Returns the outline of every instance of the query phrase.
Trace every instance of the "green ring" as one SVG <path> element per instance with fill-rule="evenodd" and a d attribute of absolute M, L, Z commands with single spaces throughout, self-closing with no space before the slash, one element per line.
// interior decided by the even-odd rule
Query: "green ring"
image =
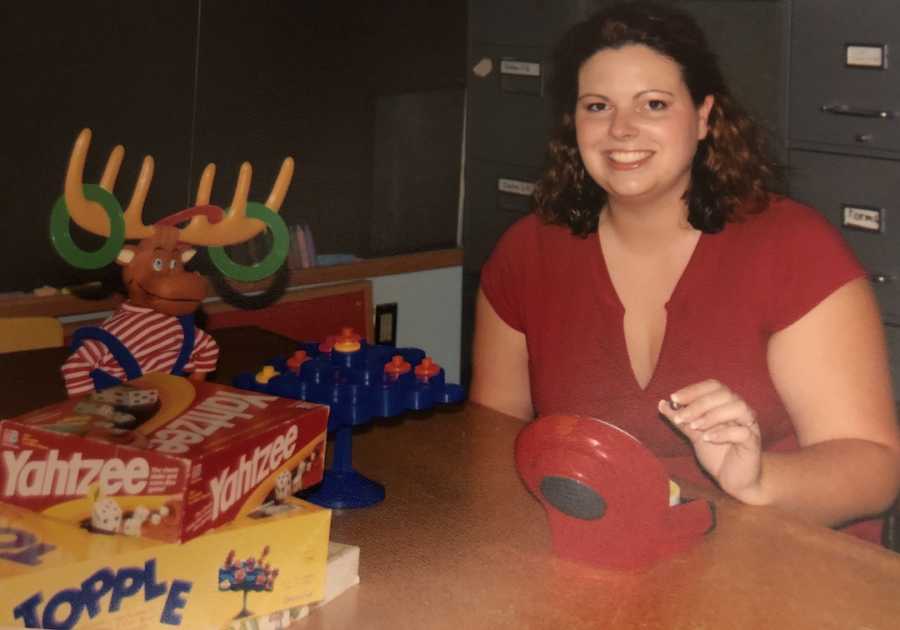
<path fill-rule="evenodd" d="M 62 194 L 53 205 L 50 222 L 51 242 L 61 257 L 72 266 L 84 269 L 97 269 L 106 266 L 117 257 L 125 241 L 125 224 L 121 206 L 112 193 L 94 184 L 83 185 L 84 196 L 89 200 L 99 203 L 105 210 L 110 223 L 110 235 L 99 250 L 91 252 L 83 250 L 73 241 L 69 230 L 70 214 Z"/>
<path fill-rule="evenodd" d="M 287 227 L 280 215 L 263 204 L 256 202 L 247 202 L 246 217 L 263 221 L 272 233 L 273 237 L 272 247 L 268 255 L 260 262 L 250 265 L 243 265 L 236 263 L 229 258 L 224 247 L 207 247 L 210 258 L 216 267 L 227 277 L 244 282 L 254 282 L 269 276 L 279 268 L 287 257 L 289 245 L 289 239 Z"/>

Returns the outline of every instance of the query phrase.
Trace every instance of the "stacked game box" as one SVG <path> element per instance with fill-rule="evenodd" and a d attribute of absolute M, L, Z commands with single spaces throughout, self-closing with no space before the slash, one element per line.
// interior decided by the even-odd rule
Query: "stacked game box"
<path fill-rule="evenodd" d="M 326 406 L 161 374 L 150 374 L 125 384 L 46 407 L 0 423 L 0 500 L 95 532 L 124 534 L 181 543 L 247 514 L 263 505 L 276 504 L 322 480 L 329 410 Z"/>
<path fill-rule="evenodd" d="M 169 544 L 148 539 L 93 533 L 77 526 L 0 503 L 0 628 L 47 628 L 96 630 L 169 628 L 176 627 L 197 630 L 229 628 L 260 615 L 280 614 L 325 598 L 325 573 L 331 512 L 291 497 L 261 506 L 226 525 L 183 544 Z"/>

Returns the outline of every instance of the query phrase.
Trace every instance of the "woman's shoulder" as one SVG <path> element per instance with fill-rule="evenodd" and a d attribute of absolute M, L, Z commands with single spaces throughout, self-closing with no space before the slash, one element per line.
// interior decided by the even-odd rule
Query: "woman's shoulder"
<path fill-rule="evenodd" d="M 552 224 L 548 224 L 535 213 L 530 213 L 518 219 L 506 229 L 498 242 L 498 248 L 505 249 L 519 250 L 524 249 L 532 252 L 545 248 L 555 248 L 580 239 L 572 234 L 568 227 Z"/>
<path fill-rule="evenodd" d="M 757 219 L 763 222 L 776 222 L 780 224 L 786 222 L 802 224 L 807 223 L 817 223 L 828 222 L 821 211 L 802 202 L 786 196 L 772 194 L 769 198 L 768 202 L 760 212 L 748 215 L 752 219 Z"/>
<path fill-rule="evenodd" d="M 518 219 L 507 229 L 506 233 L 516 238 L 575 238 L 567 227 L 548 223 L 535 213 L 532 212 Z"/>
<path fill-rule="evenodd" d="M 801 238 L 805 239 L 814 238 L 818 235 L 823 238 L 832 238 L 838 231 L 819 210 L 786 196 L 771 195 L 766 205 L 758 212 L 747 214 L 733 225 L 736 229 L 732 230 L 734 236 L 779 241 Z"/>
<path fill-rule="evenodd" d="M 782 196 L 772 196 L 765 209 L 731 225 L 724 233 L 729 234 L 720 244 L 721 251 L 727 252 L 727 256 L 741 264 L 749 259 L 756 260 L 759 273 L 770 273 L 777 269 L 781 273 L 791 269 L 828 276 L 829 269 L 858 275 L 862 267 L 838 226 L 824 213 L 801 202 Z"/>

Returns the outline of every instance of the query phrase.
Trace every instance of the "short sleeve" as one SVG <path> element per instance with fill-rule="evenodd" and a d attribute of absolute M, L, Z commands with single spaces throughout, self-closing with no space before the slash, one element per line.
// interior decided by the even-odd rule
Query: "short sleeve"
<path fill-rule="evenodd" d="M 525 332 L 525 305 L 527 298 L 528 285 L 526 268 L 529 257 L 536 254 L 532 242 L 537 220 L 534 215 L 530 215 L 517 222 L 504 233 L 482 269 L 481 276 L 481 289 L 495 311 L 502 320 L 516 331 Z"/>
<path fill-rule="evenodd" d="M 779 226 L 778 250 L 775 254 L 772 309 L 770 316 L 770 325 L 772 332 L 783 329 L 798 320 L 838 289 L 853 280 L 866 276 L 866 271 L 839 232 L 819 212 L 786 199 L 778 216 Z"/>

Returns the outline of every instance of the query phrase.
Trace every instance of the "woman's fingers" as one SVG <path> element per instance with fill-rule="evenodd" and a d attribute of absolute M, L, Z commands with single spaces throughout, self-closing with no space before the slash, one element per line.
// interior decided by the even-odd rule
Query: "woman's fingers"
<path fill-rule="evenodd" d="M 675 392 L 665 406 L 660 405 L 660 412 L 682 429 L 687 428 L 700 431 L 705 431 L 720 424 L 731 422 L 747 426 L 752 425 L 755 421 L 755 415 L 746 402 L 727 387 L 718 381 L 713 379 L 694 384 Z"/>
<path fill-rule="evenodd" d="M 732 422 L 745 426 L 749 426 L 755 423 L 755 418 L 753 413 L 744 400 L 735 397 L 724 403 L 710 409 L 701 416 L 693 420 L 689 421 L 688 426 L 693 429 L 701 431 L 706 431 L 715 427 L 721 424 Z"/>
<path fill-rule="evenodd" d="M 692 384 L 675 392 L 671 395 L 671 399 L 677 406 L 684 407 L 690 405 L 697 399 L 701 397 L 724 387 L 721 382 L 715 379 L 709 379 L 707 380 Z"/>
<path fill-rule="evenodd" d="M 726 425 L 721 425 L 707 431 L 701 432 L 700 440 L 713 444 L 729 444 L 749 446 L 755 443 L 759 437 L 758 425 L 754 424 L 749 426 L 735 423 L 730 423 Z"/>

